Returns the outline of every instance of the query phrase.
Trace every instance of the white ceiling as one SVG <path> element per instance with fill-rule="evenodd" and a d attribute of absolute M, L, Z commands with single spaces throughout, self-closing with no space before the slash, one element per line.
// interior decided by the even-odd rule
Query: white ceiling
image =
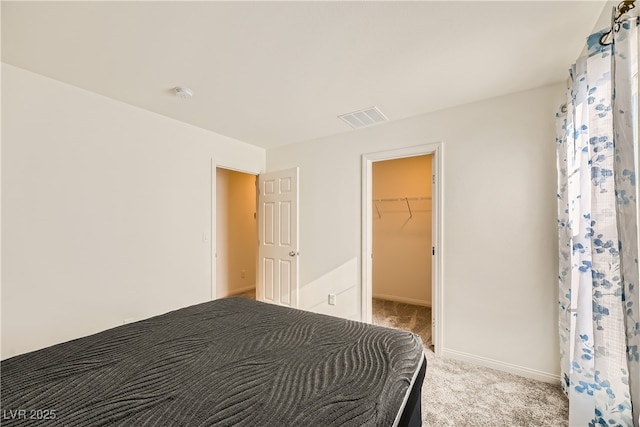
<path fill-rule="evenodd" d="M 310 2 L 184 2 L 180 1 L 104 2 L 2 2 L 2 61 L 7 63 L 255 145 L 268 148 L 352 130 L 336 116 L 375 105 L 393 120 L 566 80 L 568 67 L 577 57 L 605 4 L 597 1 L 538 1 Z M 185 84 L 195 92 L 188 102 L 174 97 L 172 87 Z"/>

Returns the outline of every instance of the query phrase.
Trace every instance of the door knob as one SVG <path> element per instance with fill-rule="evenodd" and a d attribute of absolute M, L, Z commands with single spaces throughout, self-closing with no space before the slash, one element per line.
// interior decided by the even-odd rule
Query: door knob
<path fill-rule="evenodd" d="M 299 252 L 294 251 L 290 251 L 292 252 L 289 252 L 289 256 L 293 257 L 299 255 Z"/>

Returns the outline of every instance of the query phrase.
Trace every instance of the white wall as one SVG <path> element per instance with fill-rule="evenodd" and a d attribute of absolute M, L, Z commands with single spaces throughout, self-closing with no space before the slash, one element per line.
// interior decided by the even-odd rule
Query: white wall
<path fill-rule="evenodd" d="M 374 202 L 372 225 L 372 244 L 374 256 L 372 266 L 372 283 L 373 297 L 412 304 L 431 306 L 432 293 L 431 282 L 432 270 L 431 266 L 432 230 L 432 155 L 424 155 L 376 162 L 372 162 L 372 195 Z M 407 202 L 404 198 L 419 198 Z"/>
<path fill-rule="evenodd" d="M 612 14 L 613 9 L 617 7 L 620 4 L 620 0 L 607 0 L 603 5 L 602 13 L 594 25 L 592 32 L 593 33 L 597 32 L 602 30 L 611 28 Z M 585 40 L 588 35 L 585 33 Z"/>
<path fill-rule="evenodd" d="M 539 378 L 555 380 L 558 374 L 556 188 L 554 115 L 563 98 L 563 85 L 559 84 L 510 95 L 318 140 L 267 150 L 267 170 L 272 171 L 295 166 L 300 167 L 300 265 L 301 295 L 322 296 L 310 301 L 301 297 L 301 307 L 360 319 L 361 184 L 361 154 L 443 141 L 443 228 L 443 334 L 441 338 L 442 354 L 473 361 Z M 339 292 L 335 307 L 326 306 L 327 292 Z"/>
<path fill-rule="evenodd" d="M 256 276 L 258 241 L 257 222 L 255 215 L 256 211 L 256 188 L 254 175 L 239 172 L 221 168 L 217 168 L 216 191 L 216 205 L 217 211 L 216 222 L 217 260 L 216 277 L 218 298 L 219 298 L 256 288 Z"/>
<path fill-rule="evenodd" d="M 126 319 L 140 319 L 181 307 L 209 300 L 211 296 L 211 275 L 212 157 L 219 164 L 238 169 L 261 171 L 264 167 L 264 150 L 11 66 L 2 64 L 2 358 L 36 349 L 119 325 Z"/>

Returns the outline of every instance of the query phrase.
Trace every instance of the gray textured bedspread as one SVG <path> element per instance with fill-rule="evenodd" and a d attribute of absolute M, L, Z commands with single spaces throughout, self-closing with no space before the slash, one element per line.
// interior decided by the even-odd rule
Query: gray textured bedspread
<path fill-rule="evenodd" d="M 120 426 L 392 426 L 423 357 L 420 339 L 413 334 L 240 298 L 228 298 L 200 304 L 2 361 L 0 366 L 2 425 Z"/>

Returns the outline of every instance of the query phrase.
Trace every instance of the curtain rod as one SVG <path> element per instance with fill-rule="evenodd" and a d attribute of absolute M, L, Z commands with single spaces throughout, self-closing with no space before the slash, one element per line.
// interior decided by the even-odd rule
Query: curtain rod
<path fill-rule="evenodd" d="M 606 46 L 613 43 L 612 34 L 614 32 L 618 32 L 622 21 L 624 20 L 624 15 L 628 13 L 631 10 L 635 8 L 635 0 L 624 0 L 618 4 L 618 6 L 612 11 L 612 24 L 611 28 L 600 37 L 599 42 L 602 46 Z M 636 18 L 637 22 L 640 22 L 640 17 Z"/>

